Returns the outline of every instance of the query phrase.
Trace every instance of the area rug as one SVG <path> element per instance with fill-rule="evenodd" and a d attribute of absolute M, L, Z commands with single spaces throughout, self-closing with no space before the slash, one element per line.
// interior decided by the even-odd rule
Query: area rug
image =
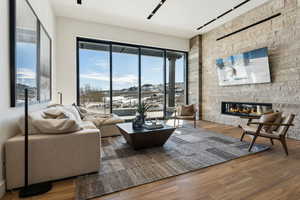
<path fill-rule="evenodd" d="M 241 142 L 237 139 L 202 129 L 196 128 L 180 128 L 176 130 L 163 147 L 152 148 L 136 151 L 131 148 L 126 142 L 122 136 L 106 138 L 102 138 L 102 159 L 101 166 L 99 173 L 78 177 L 76 180 L 76 200 L 83 200 L 90 199 L 144 184 L 201 169 L 255 153 L 267 150 L 270 146 L 255 144 L 251 152 L 248 152 L 249 142 Z"/>

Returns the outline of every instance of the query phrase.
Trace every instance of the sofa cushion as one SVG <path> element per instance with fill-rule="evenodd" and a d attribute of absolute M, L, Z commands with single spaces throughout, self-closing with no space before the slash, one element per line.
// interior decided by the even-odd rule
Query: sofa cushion
<path fill-rule="evenodd" d="M 83 129 L 97 129 L 97 128 L 93 122 L 89 121 L 83 121 L 80 123 L 80 127 Z"/>
<path fill-rule="evenodd" d="M 109 115 L 105 116 L 101 114 L 100 114 L 92 113 L 94 114 L 89 114 L 85 116 L 84 121 L 90 121 L 94 123 L 97 128 L 100 128 L 101 126 L 108 125 L 113 125 L 119 123 L 123 123 L 124 121 L 124 120 L 115 115 Z"/>

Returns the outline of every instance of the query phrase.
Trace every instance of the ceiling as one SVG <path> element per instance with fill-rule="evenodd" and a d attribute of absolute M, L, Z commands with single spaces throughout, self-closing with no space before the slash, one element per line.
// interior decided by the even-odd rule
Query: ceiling
<path fill-rule="evenodd" d="M 211 20 L 242 2 L 245 0 L 167 0 L 153 17 L 151 20 L 147 20 L 147 17 L 158 4 L 161 0 L 83 0 L 83 5 L 77 5 L 75 0 L 50 0 L 53 6 L 56 15 L 61 16 L 117 26 L 143 31 L 157 33 L 174 36 L 182 38 L 190 38 L 198 34 L 204 33 L 266 2 L 270 0 L 252 0 L 246 4 L 198 31 L 196 29 Z"/>

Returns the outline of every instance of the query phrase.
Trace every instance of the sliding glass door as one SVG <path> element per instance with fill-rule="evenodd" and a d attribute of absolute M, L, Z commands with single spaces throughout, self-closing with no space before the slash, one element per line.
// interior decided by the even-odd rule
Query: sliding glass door
<path fill-rule="evenodd" d="M 152 105 L 152 107 L 147 114 L 147 118 L 163 118 L 167 107 L 172 107 L 187 103 L 186 90 L 187 53 L 183 52 L 140 46 L 103 41 L 92 40 L 83 38 L 78 38 L 77 43 L 78 47 L 77 51 L 78 61 L 78 104 L 91 110 L 105 114 L 113 113 L 126 120 L 134 119 L 137 107 L 142 101 Z"/>
<path fill-rule="evenodd" d="M 147 112 L 147 117 L 152 118 L 162 118 L 164 115 L 164 101 L 165 97 L 164 86 L 164 50 L 159 50 L 147 48 L 142 48 L 141 51 L 141 101 L 145 102 L 152 105 L 152 107 L 148 113 Z"/>
<path fill-rule="evenodd" d="M 80 104 L 86 108 L 90 110 L 104 114 L 110 114 L 110 46 L 106 44 L 97 43 L 93 43 L 80 41 L 78 44 L 79 48 L 79 64 L 80 100 Z"/>
<path fill-rule="evenodd" d="M 126 46 L 122 45 L 112 45 L 112 97 L 113 95 L 112 104 L 112 113 L 116 114 L 122 118 L 127 119 L 134 118 L 136 113 L 136 109 L 139 103 L 139 68 L 139 49 L 135 47 Z"/>

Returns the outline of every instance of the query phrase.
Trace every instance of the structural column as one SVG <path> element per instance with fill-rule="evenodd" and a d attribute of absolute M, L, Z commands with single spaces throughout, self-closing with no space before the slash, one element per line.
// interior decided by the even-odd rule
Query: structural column
<path fill-rule="evenodd" d="M 175 107 L 175 77 L 176 73 L 175 70 L 176 62 L 177 58 L 174 56 L 170 56 L 172 57 L 168 57 L 169 63 L 169 72 L 168 89 L 168 107 Z"/>
<path fill-rule="evenodd" d="M 198 109 L 197 117 L 198 119 L 202 119 L 202 71 L 202 35 L 198 35 L 190 39 L 190 43 L 189 58 L 188 63 L 189 61 L 188 76 L 188 94 L 189 104 L 196 104 Z"/>

